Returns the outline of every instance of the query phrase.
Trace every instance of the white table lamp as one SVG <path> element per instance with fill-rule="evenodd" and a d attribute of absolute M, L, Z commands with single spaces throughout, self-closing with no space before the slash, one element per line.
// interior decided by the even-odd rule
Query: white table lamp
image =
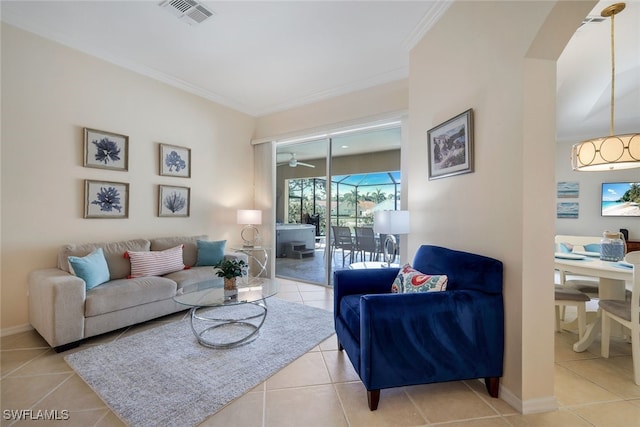
<path fill-rule="evenodd" d="M 254 247 L 260 240 L 260 236 L 259 231 L 256 226 L 262 224 L 262 211 L 258 210 L 237 210 L 237 223 L 240 224 L 245 225 L 241 232 L 241 237 L 243 241 L 243 246 L 248 247 Z"/>
<path fill-rule="evenodd" d="M 374 232 L 387 235 L 383 245 L 384 260 L 388 263 L 389 268 L 395 260 L 395 255 L 397 251 L 397 242 L 395 236 L 397 234 L 409 234 L 410 216 L 409 211 L 379 211 L 374 213 Z"/>

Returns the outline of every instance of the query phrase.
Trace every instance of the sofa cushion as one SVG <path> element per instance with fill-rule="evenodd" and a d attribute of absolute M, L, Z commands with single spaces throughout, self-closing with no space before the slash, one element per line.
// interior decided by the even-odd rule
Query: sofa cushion
<path fill-rule="evenodd" d="M 175 282 L 167 278 L 152 276 L 138 278 L 113 280 L 102 285 L 87 291 L 85 306 L 85 316 L 89 317 L 137 306 L 143 304 L 168 299 L 175 296 L 177 287 Z"/>
<path fill-rule="evenodd" d="M 360 339 L 360 299 L 363 295 L 357 294 L 347 295 L 342 298 L 340 302 L 340 316 L 344 321 L 346 326 L 359 343 Z"/>
<path fill-rule="evenodd" d="M 215 241 L 197 240 L 197 259 L 196 266 L 214 266 L 220 263 L 224 259 L 226 240 Z"/>
<path fill-rule="evenodd" d="M 87 290 L 95 287 L 110 280 L 109 270 L 104 255 L 102 248 L 98 248 L 84 257 L 69 256 L 68 260 L 72 268 L 75 275 L 85 281 L 85 285 Z"/>
<path fill-rule="evenodd" d="M 195 266 L 197 259 L 197 240 L 208 240 L 208 236 L 204 235 L 200 235 L 198 236 L 190 236 L 184 237 L 180 236 L 176 237 L 167 237 L 151 239 L 150 244 L 151 251 L 160 251 L 175 247 L 181 244 L 183 245 L 183 263 L 188 267 Z"/>
<path fill-rule="evenodd" d="M 178 283 L 177 284 L 177 289 L 200 282 L 217 279 L 221 281 L 224 279 L 218 277 L 215 273 L 217 269 L 207 266 L 203 266 L 201 267 L 191 267 L 190 269 L 178 271 L 162 276 Z"/>
<path fill-rule="evenodd" d="M 69 256 L 83 257 L 89 254 L 98 248 L 102 248 L 109 270 L 111 280 L 126 278 L 131 274 L 130 265 L 130 261 L 122 256 L 127 250 L 138 251 L 150 251 L 150 241 L 143 239 L 134 239 L 125 241 L 104 243 L 70 244 L 63 246 L 58 255 L 58 268 L 71 274 L 71 270 L 68 261 Z"/>
<path fill-rule="evenodd" d="M 131 278 L 147 276 L 159 276 L 185 269 L 183 261 L 183 245 L 178 245 L 176 247 L 161 251 L 149 251 L 145 252 L 127 251 L 127 255 L 131 262 Z"/>
<path fill-rule="evenodd" d="M 433 292 L 446 290 L 448 278 L 446 275 L 431 275 L 423 273 L 411 267 L 411 265 L 407 263 L 401 268 L 392 285 L 391 291 L 395 293 Z"/>

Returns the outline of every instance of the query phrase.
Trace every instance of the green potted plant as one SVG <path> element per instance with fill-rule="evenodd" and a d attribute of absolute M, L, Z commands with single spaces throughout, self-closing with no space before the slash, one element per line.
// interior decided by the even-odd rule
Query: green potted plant
<path fill-rule="evenodd" d="M 247 263 L 242 260 L 233 258 L 235 259 L 225 259 L 223 260 L 215 266 L 217 269 L 216 273 L 218 277 L 224 278 L 224 290 L 237 290 L 236 278 L 242 276 L 244 268 L 247 266 Z"/>

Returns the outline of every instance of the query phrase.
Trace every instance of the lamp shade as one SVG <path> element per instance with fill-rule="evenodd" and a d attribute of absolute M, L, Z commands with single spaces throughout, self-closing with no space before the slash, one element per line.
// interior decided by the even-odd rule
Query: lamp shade
<path fill-rule="evenodd" d="M 374 213 L 374 232 L 385 234 L 405 234 L 409 233 L 410 219 L 410 215 L 409 211 L 379 211 Z"/>
<path fill-rule="evenodd" d="M 262 220 L 262 211 L 258 210 L 237 210 L 237 224 L 245 224 L 252 225 L 261 224 Z"/>
<path fill-rule="evenodd" d="M 576 144 L 572 147 L 572 166 L 573 170 L 584 171 L 604 171 L 634 168 L 640 167 L 640 134 L 626 134 L 592 139 Z"/>
<path fill-rule="evenodd" d="M 615 69 L 614 34 L 614 16 L 626 8 L 625 3 L 615 3 L 602 10 L 601 17 L 611 17 L 611 80 L 610 111 L 610 136 L 590 139 L 573 145 L 571 154 L 572 162 L 572 169 L 576 171 L 605 171 L 627 169 L 640 167 L 640 133 L 615 135 L 614 131 Z"/>

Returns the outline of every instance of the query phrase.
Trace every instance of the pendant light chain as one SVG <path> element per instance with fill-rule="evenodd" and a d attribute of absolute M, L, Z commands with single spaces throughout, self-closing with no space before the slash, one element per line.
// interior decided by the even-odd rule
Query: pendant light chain
<path fill-rule="evenodd" d="M 611 64 L 612 74 L 611 85 L 610 106 L 611 104 L 610 113 L 610 136 L 614 136 L 614 108 L 615 86 L 615 54 L 614 41 L 615 33 L 614 28 L 615 12 L 611 16 Z"/>
<path fill-rule="evenodd" d="M 636 168 L 640 168 L 640 133 L 631 133 L 615 135 L 614 130 L 615 104 L 615 15 L 625 9 L 625 3 L 615 3 L 602 10 L 601 17 L 611 18 L 611 82 L 610 105 L 610 135 L 606 137 L 597 137 L 585 140 L 573 145 L 571 151 L 571 162 L 573 171 L 606 171 Z"/>

